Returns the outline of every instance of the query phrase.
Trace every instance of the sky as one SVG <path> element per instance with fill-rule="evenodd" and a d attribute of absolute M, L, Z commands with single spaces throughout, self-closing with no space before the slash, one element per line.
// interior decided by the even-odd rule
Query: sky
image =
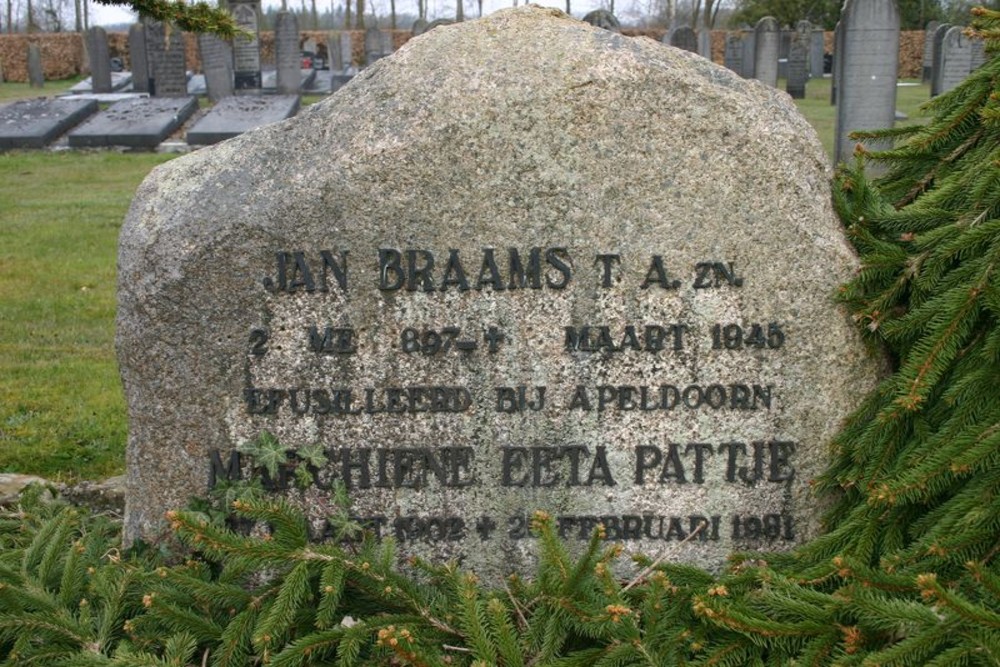
<path fill-rule="evenodd" d="M 90 7 L 91 25 L 109 25 L 134 22 L 136 14 L 119 6 L 108 6 L 92 3 Z M 441 16 L 454 17 L 454 0 L 429 0 L 429 14 L 431 19 Z M 602 5 L 601 0 L 572 0 L 573 14 L 581 14 Z M 484 14 L 512 5 L 513 0 L 484 0 Z M 402 13 L 407 11 L 416 14 L 416 0 L 397 0 L 397 12 Z M 535 4 L 547 7 L 565 8 L 565 0 L 535 0 Z M 389 0 L 366 0 L 370 3 L 374 2 L 375 9 L 382 13 L 388 14 Z M 324 4 L 342 5 L 344 0 L 317 0 L 321 10 Z M 280 0 L 264 0 L 264 7 L 280 6 Z M 476 16 L 468 7 L 475 6 L 475 2 L 466 2 L 466 16 Z M 290 5 L 298 4 L 302 0 L 288 0 Z M 526 4 L 526 0 L 519 0 L 520 4 Z M 311 5 L 311 0 L 307 0 L 307 5 Z"/>

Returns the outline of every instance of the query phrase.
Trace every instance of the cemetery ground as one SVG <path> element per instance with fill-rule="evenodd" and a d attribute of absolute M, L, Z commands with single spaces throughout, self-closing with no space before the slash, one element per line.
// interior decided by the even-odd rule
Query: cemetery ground
<path fill-rule="evenodd" d="M 0 471 L 32 474 L 63 482 L 102 478 L 123 472 L 126 431 L 125 410 L 114 353 L 115 273 L 116 242 L 120 225 L 136 187 L 153 167 L 176 156 L 144 152 L 93 151 L 35 152 L 8 152 L 0 162 L 0 272 Z M 796 101 L 802 112 L 819 133 L 825 149 L 832 154 L 835 110 L 829 103 L 830 78 L 809 82 L 806 99 Z M 923 122 L 917 109 L 928 97 L 928 86 L 905 81 L 898 89 L 896 106 L 914 122 Z M 0 84 L 0 101 L 37 96 L 40 92 L 23 84 L 5 83 Z M 72 85 L 74 81 L 46 82 L 45 96 Z M 305 104 L 322 98 L 305 98 Z"/>

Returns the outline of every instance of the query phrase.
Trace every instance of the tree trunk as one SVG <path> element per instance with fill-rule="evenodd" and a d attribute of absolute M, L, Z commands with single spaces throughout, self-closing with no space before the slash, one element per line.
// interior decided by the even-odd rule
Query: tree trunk
<path fill-rule="evenodd" d="M 355 24 L 355 28 L 361 30 L 365 29 L 365 20 L 364 16 L 365 8 L 365 0 L 356 0 Z"/>
<path fill-rule="evenodd" d="M 311 25 L 313 30 L 317 30 L 319 26 L 318 23 L 318 17 L 317 0 L 311 0 Z"/>
<path fill-rule="evenodd" d="M 12 9 L 13 0 L 7 0 L 6 4 L 6 8 L 7 30 L 8 34 L 13 34 L 13 25 L 12 18 L 13 14 Z"/>
<path fill-rule="evenodd" d="M 89 0 L 81 0 L 83 8 L 83 26 L 84 30 L 88 30 L 90 26 L 89 23 Z"/>
<path fill-rule="evenodd" d="M 27 0 L 26 25 L 25 33 L 30 33 L 34 32 L 34 22 L 33 7 L 32 0 Z"/>
<path fill-rule="evenodd" d="M 345 30 L 351 30 L 352 8 L 351 0 L 345 0 L 345 16 L 343 28 Z"/>
<path fill-rule="evenodd" d="M 396 30 L 397 26 L 396 4 L 396 0 L 390 0 L 390 26 L 391 30 Z"/>
<path fill-rule="evenodd" d="M 479 18 L 483 18 L 483 0 L 477 0 L 478 8 L 478 14 Z"/>
<path fill-rule="evenodd" d="M 460 22 L 464 21 L 464 0 L 456 0 L 456 22 Z"/>
<path fill-rule="evenodd" d="M 74 0 L 75 31 L 78 33 L 83 33 L 82 22 L 82 12 L 80 0 Z"/>
<path fill-rule="evenodd" d="M 571 15 L 571 0 L 566 0 L 566 10 L 565 10 L 567 15 Z"/>

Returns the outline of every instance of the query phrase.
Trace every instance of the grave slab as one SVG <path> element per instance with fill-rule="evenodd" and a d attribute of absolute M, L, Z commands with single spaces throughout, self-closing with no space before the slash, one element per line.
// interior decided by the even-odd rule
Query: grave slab
<path fill-rule="evenodd" d="M 272 95 L 267 96 L 247 96 L 229 97 L 222 100 L 213 107 L 187 131 L 186 137 L 189 144 L 208 145 L 217 143 L 258 127 L 290 118 L 297 113 L 300 105 L 300 98 L 296 95 Z"/>
<path fill-rule="evenodd" d="M 99 110 L 97 101 L 70 98 L 50 99 L 41 98 L 16 102 L 0 108 L 0 150 L 20 148 L 42 148 Z"/>
<path fill-rule="evenodd" d="M 111 72 L 111 88 L 112 92 L 122 91 L 133 82 L 133 77 L 131 72 L 127 71 L 121 72 Z M 73 94 L 80 94 L 93 93 L 92 79 L 87 77 L 70 88 L 69 92 Z"/>
<path fill-rule="evenodd" d="M 188 119 L 199 108 L 195 97 L 173 98 L 141 98 L 125 100 L 118 102 L 80 126 L 69 134 L 69 146 L 74 147 L 90 147 L 123 146 L 141 148 L 154 148 Z"/>

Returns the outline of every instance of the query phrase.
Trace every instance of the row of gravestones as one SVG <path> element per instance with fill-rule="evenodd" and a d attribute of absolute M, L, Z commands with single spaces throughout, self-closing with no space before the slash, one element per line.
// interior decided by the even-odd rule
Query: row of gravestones
<path fill-rule="evenodd" d="M 824 71 L 824 31 L 813 27 L 808 21 L 799 21 L 793 30 L 782 30 L 774 17 L 763 17 L 752 30 L 748 28 L 727 35 L 724 56 L 725 66 L 745 78 L 755 78 L 774 87 L 782 74 L 786 81 L 786 90 L 793 98 L 804 99 L 806 83 L 809 78 L 822 78 Z"/>
<path fill-rule="evenodd" d="M 983 40 L 968 37 L 965 27 L 932 21 L 926 26 L 923 59 L 922 77 L 924 83 L 930 83 L 932 97 L 949 91 L 958 85 L 966 76 L 984 63 L 986 58 Z"/>

